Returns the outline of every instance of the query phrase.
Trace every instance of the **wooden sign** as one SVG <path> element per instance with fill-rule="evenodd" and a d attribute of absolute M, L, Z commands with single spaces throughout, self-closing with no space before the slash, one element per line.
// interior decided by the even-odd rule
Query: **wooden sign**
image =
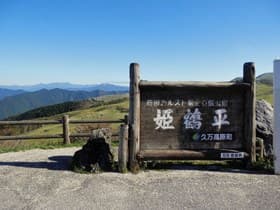
<path fill-rule="evenodd" d="M 131 75 L 130 92 L 130 117 L 129 121 L 130 133 L 130 166 L 135 166 L 140 159 L 225 159 L 232 159 L 249 157 L 250 161 L 255 161 L 255 133 L 251 130 L 255 127 L 254 120 L 255 81 L 254 72 L 254 66 L 251 62 L 244 65 L 244 76 L 243 81 L 238 83 L 228 82 L 207 83 L 201 82 L 162 82 L 140 81 L 139 76 L 139 64 L 131 64 L 130 75 Z"/>
<path fill-rule="evenodd" d="M 184 87 L 168 87 L 167 85 L 155 86 L 144 83 L 140 84 L 141 95 L 140 118 L 140 148 L 144 150 L 153 149 L 209 149 L 216 148 L 238 149 L 242 148 L 242 143 L 244 139 L 243 135 L 244 109 L 244 93 L 240 85 L 229 87 L 201 87 L 187 86 L 187 82 Z"/>

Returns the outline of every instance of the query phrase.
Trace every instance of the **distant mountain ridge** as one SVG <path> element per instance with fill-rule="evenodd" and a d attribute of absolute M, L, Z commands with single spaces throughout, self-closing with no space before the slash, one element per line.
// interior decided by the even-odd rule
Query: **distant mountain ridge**
<path fill-rule="evenodd" d="M 18 115 L 7 118 L 7 120 L 27 120 L 53 116 L 56 116 L 63 113 L 72 112 L 78 110 L 82 110 L 100 106 L 123 102 L 128 101 L 128 97 L 125 93 L 125 95 L 121 94 L 121 95 L 108 96 L 104 96 L 77 101 L 70 102 L 66 102 L 58 104 L 41 107 L 31 110 L 28 111 Z M 99 100 L 104 97 L 108 97 L 107 98 L 106 100 Z"/>
<path fill-rule="evenodd" d="M 273 73 L 271 72 L 267 73 L 264 73 L 256 77 L 256 81 L 260 83 L 269 85 L 273 86 Z"/>
<path fill-rule="evenodd" d="M 33 109 L 45 106 L 66 102 L 77 101 L 86 99 L 106 95 L 113 95 L 122 93 L 126 93 L 128 91 L 104 91 L 100 90 L 88 91 L 74 91 L 59 89 L 58 88 L 50 90 L 44 89 L 38 91 L 32 92 L 23 93 L 15 96 L 10 96 L 0 100 L 0 119 L 4 119 Z"/>
<path fill-rule="evenodd" d="M 256 82 L 259 83 L 265 84 L 268 85 L 273 86 L 273 73 L 271 72 L 267 73 L 264 73 L 256 77 Z M 243 78 L 241 77 L 237 77 L 232 80 L 230 81 L 233 82 L 241 82 Z"/>
<path fill-rule="evenodd" d="M 20 90 L 27 91 L 31 92 L 36 91 L 43 89 L 45 89 L 49 90 L 57 88 L 66 90 L 79 91 L 77 90 L 88 91 L 100 90 L 105 91 L 128 91 L 128 86 L 123 86 L 106 83 L 90 85 L 84 85 L 68 83 L 49 83 L 47 84 L 25 85 L 15 85 L 1 86 L 0 84 L 0 88 L 3 88 L 11 90 Z"/>
<path fill-rule="evenodd" d="M 29 90 L 44 87 L 51 88 L 61 86 L 67 89 L 44 89 L 38 90 L 34 92 L 24 92 L 24 90 L 17 90 L 23 86 L 8 86 L 11 88 L 15 88 L 15 90 L 11 89 L 0 89 L 0 119 L 3 119 L 20 114 L 27 111 L 41 107 L 68 102 L 78 101 L 94 97 L 105 95 L 111 95 L 123 93 L 128 93 L 128 87 L 109 84 L 91 85 L 75 85 L 68 83 L 53 83 L 49 84 L 44 84 L 32 86 L 24 86 L 25 90 Z M 258 97 L 265 99 L 271 103 L 272 103 L 273 99 L 272 95 L 273 73 L 265 73 L 256 77 L 257 85 L 257 89 Z M 237 78 L 231 81 L 239 81 L 241 78 Z M 79 90 L 80 87 L 84 90 Z M 6 86 L 0 86 L 1 87 L 8 87 Z"/>
<path fill-rule="evenodd" d="M 68 112 L 84 108 L 89 108 L 94 105 L 100 103 L 100 102 L 92 98 L 88 99 L 82 100 L 81 101 L 77 101 L 65 102 L 57 104 L 45 106 L 30 110 L 21 114 L 17 115 L 7 118 L 7 120 L 27 120 L 37 118 L 47 117 L 55 115 L 62 113 Z"/>
<path fill-rule="evenodd" d="M 11 96 L 12 96 L 24 93 L 26 91 L 20 90 L 16 90 L 4 89 L 0 88 L 0 100 L 6 97 Z"/>

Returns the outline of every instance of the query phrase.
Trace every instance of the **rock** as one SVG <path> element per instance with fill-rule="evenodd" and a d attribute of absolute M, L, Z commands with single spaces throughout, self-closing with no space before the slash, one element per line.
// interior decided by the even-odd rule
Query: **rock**
<path fill-rule="evenodd" d="M 100 138 L 104 138 L 107 144 L 108 143 L 110 145 L 111 145 L 112 133 L 110 128 L 99 128 L 101 129 L 97 129 L 92 131 L 92 135 L 91 138 L 93 139 Z"/>
<path fill-rule="evenodd" d="M 264 140 L 264 144 L 265 150 L 263 155 L 268 156 L 272 154 L 273 142 L 272 144 L 273 138 L 273 107 L 269 103 L 264 100 L 258 100 L 256 103 L 256 136 Z"/>
<path fill-rule="evenodd" d="M 78 151 L 74 153 L 72 164 L 72 168 L 75 170 L 91 172 L 107 171 L 111 171 L 112 170 L 113 160 L 113 156 L 111 152 L 109 144 L 107 143 L 108 139 L 106 141 L 106 136 L 101 137 L 101 135 L 102 131 L 94 133 L 97 135 L 94 135 L 88 139 L 87 143 L 83 146 L 81 150 Z"/>

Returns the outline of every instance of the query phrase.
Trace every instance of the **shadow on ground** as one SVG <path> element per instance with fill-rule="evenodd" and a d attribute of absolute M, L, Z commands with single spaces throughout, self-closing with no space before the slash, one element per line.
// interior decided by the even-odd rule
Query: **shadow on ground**
<path fill-rule="evenodd" d="M 197 162 L 199 163 L 198 165 L 196 161 L 180 162 L 168 162 L 162 161 L 164 162 L 151 161 L 153 162 L 148 162 L 143 166 L 143 170 L 195 170 L 202 171 L 223 172 L 235 173 L 256 174 L 273 174 L 273 172 L 272 171 L 264 170 L 256 170 L 253 168 L 249 169 L 241 162 L 232 162 L 226 165 L 222 162 L 214 161 L 210 161 L 214 163 L 203 163 Z"/>
<path fill-rule="evenodd" d="M 53 156 L 48 158 L 49 160 L 50 161 L 32 162 L 23 162 L 19 161 L 5 162 L 0 162 L 0 166 L 12 166 L 16 167 L 33 168 L 43 169 L 54 170 L 68 170 L 70 169 L 70 165 L 72 160 L 72 156 Z"/>
<path fill-rule="evenodd" d="M 258 170 L 247 170 L 242 164 L 238 163 L 234 163 L 230 165 L 221 165 L 220 163 L 206 164 L 202 164 L 196 165 L 195 163 L 191 162 L 149 162 L 140 168 L 145 171 L 154 170 L 166 171 L 164 170 L 196 170 L 201 171 L 224 172 L 235 173 L 258 174 L 274 174 L 270 171 Z M 72 156 L 52 156 L 47 159 L 50 161 L 32 162 L 13 161 L 11 162 L 0 162 L 0 166 L 10 166 L 28 168 L 46 169 L 50 170 L 61 171 L 70 170 L 72 161 Z"/>

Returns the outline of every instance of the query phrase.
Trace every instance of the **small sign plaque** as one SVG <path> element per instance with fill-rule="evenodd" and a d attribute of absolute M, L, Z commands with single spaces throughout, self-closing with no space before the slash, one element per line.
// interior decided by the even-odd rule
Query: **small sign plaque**
<path fill-rule="evenodd" d="M 221 153 L 221 159 L 243 159 L 244 157 L 244 152 L 240 152 L 236 153 Z"/>

